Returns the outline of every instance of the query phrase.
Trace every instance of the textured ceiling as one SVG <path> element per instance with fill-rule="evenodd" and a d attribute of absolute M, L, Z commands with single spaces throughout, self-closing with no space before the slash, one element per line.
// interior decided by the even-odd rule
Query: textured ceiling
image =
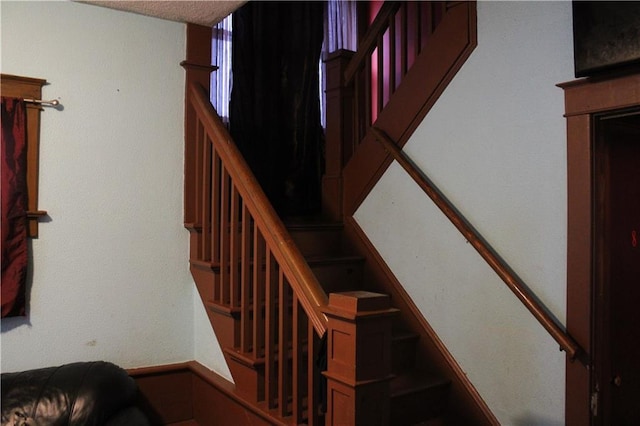
<path fill-rule="evenodd" d="M 196 1 L 131 1 L 127 0 L 113 1 L 89 0 L 76 0 L 81 2 L 109 8 L 141 14 L 179 22 L 187 22 L 207 26 L 211 26 L 218 22 L 247 1 L 245 0 L 240 1 L 234 0 Z"/>

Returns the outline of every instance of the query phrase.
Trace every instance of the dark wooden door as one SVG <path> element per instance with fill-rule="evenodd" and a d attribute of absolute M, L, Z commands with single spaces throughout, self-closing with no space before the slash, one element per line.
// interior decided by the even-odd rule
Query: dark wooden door
<path fill-rule="evenodd" d="M 615 117 L 602 117 L 597 124 L 599 140 L 597 150 L 601 154 L 600 187 L 597 192 L 601 194 L 600 251 L 595 305 L 596 317 L 595 355 L 597 384 L 595 390 L 599 395 L 599 405 L 595 423 L 610 425 L 640 425 L 640 110 Z"/>

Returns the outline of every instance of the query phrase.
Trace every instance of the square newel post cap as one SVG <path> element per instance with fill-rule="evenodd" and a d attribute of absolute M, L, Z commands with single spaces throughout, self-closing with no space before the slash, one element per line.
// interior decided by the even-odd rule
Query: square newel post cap
<path fill-rule="evenodd" d="M 368 316 L 377 316 L 393 314 L 399 311 L 390 307 L 391 303 L 389 295 L 364 291 L 348 291 L 350 292 L 330 293 L 328 307 L 323 311 L 330 316 L 336 316 L 346 318 L 354 318 Z"/>

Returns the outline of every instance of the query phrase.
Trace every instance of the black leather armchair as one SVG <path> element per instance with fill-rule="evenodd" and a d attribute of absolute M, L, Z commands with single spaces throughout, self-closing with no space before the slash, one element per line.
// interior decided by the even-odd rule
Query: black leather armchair
<path fill-rule="evenodd" d="M 135 381 L 121 368 L 111 363 L 99 361 L 95 362 L 83 362 L 68 364 L 57 367 L 44 368 L 15 373 L 5 373 L 1 375 L 1 386 L 2 426 L 62 425 L 85 426 L 95 425 L 116 426 L 147 426 L 149 423 L 144 413 L 137 405 L 139 399 Z"/>

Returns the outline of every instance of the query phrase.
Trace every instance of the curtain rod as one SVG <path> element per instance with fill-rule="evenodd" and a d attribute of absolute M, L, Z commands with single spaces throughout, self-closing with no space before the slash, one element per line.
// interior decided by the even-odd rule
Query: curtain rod
<path fill-rule="evenodd" d="M 28 103 L 41 104 L 39 105 L 48 106 L 57 106 L 59 105 L 59 101 L 54 99 L 55 100 L 48 100 L 30 99 L 26 99 L 25 97 L 24 101 Z"/>

